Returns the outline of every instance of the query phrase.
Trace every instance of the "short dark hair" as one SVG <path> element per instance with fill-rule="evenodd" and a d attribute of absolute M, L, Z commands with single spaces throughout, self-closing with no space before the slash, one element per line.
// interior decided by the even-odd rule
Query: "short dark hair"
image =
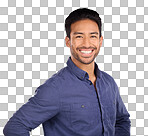
<path fill-rule="evenodd" d="M 101 32 L 102 26 L 101 18 L 100 18 L 98 13 L 96 11 L 86 8 L 80 8 L 76 10 L 75 10 L 69 14 L 70 15 L 66 18 L 65 23 L 65 28 L 67 36 L 70 38 L 71 28 L 71 24 L 75 23 L 75 22 L 80 20 L 89 19 L 95 21 L 98 25 L 100 36 L 101 38 L 102 34 Z"/>

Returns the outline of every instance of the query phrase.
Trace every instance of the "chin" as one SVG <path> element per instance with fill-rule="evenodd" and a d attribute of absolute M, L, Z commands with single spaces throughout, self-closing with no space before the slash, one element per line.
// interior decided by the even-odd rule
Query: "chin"
<path fill-rule="evenodd" d="M 94 60 L 96 56 L 97 55 L 93 55 L 89 57 L 84 57 L 80 55 L 73 52 L 70 54 L 72 55 L 72 59 L 77 63 L 85 64 L 86 65 L 91 64 Z"/>
<path fill-rule="evenodd" d="M 93 63 L 94 59 L 85 58 L 85 60 L 83 59 L 79 59 L 78 61 L 84 64 L 88 64 L 86 65 Z"/>

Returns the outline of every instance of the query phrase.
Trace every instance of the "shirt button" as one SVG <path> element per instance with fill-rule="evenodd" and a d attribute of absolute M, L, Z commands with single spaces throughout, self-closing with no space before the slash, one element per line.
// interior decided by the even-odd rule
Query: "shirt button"
<path fill-rule="evenodd" d="M 80 106 L 83 108 L 86 106 L 82 105 Z"/>

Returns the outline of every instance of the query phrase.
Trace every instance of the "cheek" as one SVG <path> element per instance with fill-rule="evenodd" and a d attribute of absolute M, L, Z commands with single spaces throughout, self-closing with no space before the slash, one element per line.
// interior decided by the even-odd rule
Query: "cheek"
<path fill-rule="evenodd" d="M 99 52 L 100 48 L 100 46 L 99 41 L 94 41 L 90 44 L 95 47 L 96 47 L 96 48 L 95 52 Z"/>
<path fill-rule="evenodd" d="M 99 41 L 97 40 L 90 40 L 91 44 L 96 45 L 94 46 L 98 46 L 99 45 Z"/>
<path fill-rule="evenodd" d="M 83 44 L 83 40 L 73 40 L 72 42 L 71 40 L 71 45 L 75 47 L 76 48 L 82 44 Z"/>

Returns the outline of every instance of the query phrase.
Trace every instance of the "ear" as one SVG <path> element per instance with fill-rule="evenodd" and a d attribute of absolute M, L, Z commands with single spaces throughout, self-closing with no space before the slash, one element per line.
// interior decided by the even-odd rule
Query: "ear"
<path fill-rule="evenodd" d="M 69 37 L 66 36 L 65 38 L 65 42 L 67 47 L 70 47 L 70 41 Z"/>
<path fill-rule="evenodd" d="M 99 45 L 101 48 L 103 40 L 103 36 L 101 36 L 99 40 Z"/>

